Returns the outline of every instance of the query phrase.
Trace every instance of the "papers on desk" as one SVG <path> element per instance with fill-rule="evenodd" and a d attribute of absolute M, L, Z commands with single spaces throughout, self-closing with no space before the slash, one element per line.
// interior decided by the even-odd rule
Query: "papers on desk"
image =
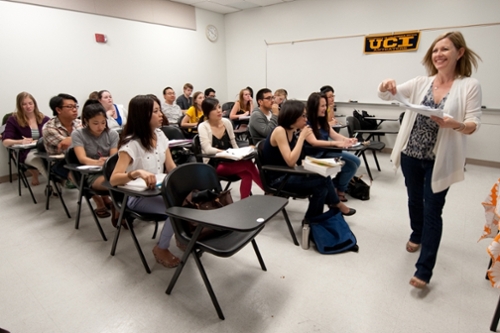
<path fill-rule="evenodd" d="M 57 159 L 63 159 L 65 158 L 65 154 L 63 153 L 59 154 L 49 155 L 50 158 Z"/>
<path fill-rule="evenodd" d="M 245 148 L 240 148 L 236 149 L 232 148 L 226 150 L 215 154 L 215 157 L 220 158 L 225 158 L 233 160 L 241 160 L 243 159 L 254 152 L 254 148 L 252 147 L 243 147 Z"/>
<path fill-rule="evenodd" d="M 241 115 L 243 116 L 238 116 L 238 119 L 241 120 L 249 120 L 250 118 L 250 117 L 248 114 L 247 116 Z"/>
<path fill-rule="evenodd" d="M 192 140 L 188 139 L 177 139 L 175 140 L 169 140 L 168 143 L 169 147 L 175 147 L 187 145 L 192 143 Z"/>
<path fill-rule="evenodd" d="M 407 109 L 411 111 L 419 113 L 425 116 L 435 116 L 441 118 L 445 116 L 452 118 L 449 114 L 443 112 L 442 110 L 438 109 L 434 109 L 427 106 L 422 105 L 412 104 L 402 95 L 398 92 L 393 97 L 394 100 L 398 101 L 404 105 L 400 105 L 400 107 Z"/>
<path fill-rule="evenodd" d="M 330 176 L 336 175 L 341 169 L 343 162 L 340 161 L 334 158 L 314 158 L 309 156 L 305 156 L 307 157 L 303 160 L 303 165 L 304 169 L 315 172 L 325 177 Z"/>
<path fill-rule="evenodd" d="M 145 181 L 141 178 L 137 178 L 137 179 L 129 181 L 127 184 L 123 185 L 124 188 L 126 188 L 138 191 L 143 191 L 148 189 L 148 188 Z M 160 187 L 163 181 L 166 176 L 166 174 L 156 174 L 156 187 Z"/>
<path fill-rule="evenodd" d="M 80 165 L 82 166 L 78 166 L 77 169 L 82 170 L 93 170 L 98 171 L 102 170 L 102 166 L 92 165 Z"/>
<path fill-rule="evenodd" d="M 14 148 L 35 148 L 37 143 L 35 142 L 28 144 L 17 144 L 11 146 Z"/>

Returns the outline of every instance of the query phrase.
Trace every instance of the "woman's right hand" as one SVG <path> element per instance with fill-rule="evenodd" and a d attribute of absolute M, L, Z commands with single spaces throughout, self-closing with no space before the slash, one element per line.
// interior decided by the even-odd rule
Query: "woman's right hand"
<path fill-rule="evenodd" d="M 379 89 L 380 89 L 380 92 L 386 92 L 388 91 L 391 92 L 394 96 L 397 92 L 397 87 L 396 83 L 394 79 L 387 79 L 381 82 Z"/>
<path fill-rule="evenodd" d="M 29 144 L 33 142 L 33 139 L 31 138 L 27 138 L 23 136 L 23 140 L 22 138 L 21 143 L 22 144 L 24 145 Z"/>
<path fill-rule="evenodd" d="M 313 133 L 313 132 L 310 126 L 308 125 L 301 130 L 299 135 L 299 139 L 301 139 L 305 140 L 306 137 Z"/>
<path fill-rule="evenodd" d="M 134 176 L 137 176 L 141 178 L 145 181 L 148 188 L 150 189 L 154 189 L 156 185 L 156 178 L 155 174 L 153 174 L 144 170 L 135 170 L 134 172 Z"/>

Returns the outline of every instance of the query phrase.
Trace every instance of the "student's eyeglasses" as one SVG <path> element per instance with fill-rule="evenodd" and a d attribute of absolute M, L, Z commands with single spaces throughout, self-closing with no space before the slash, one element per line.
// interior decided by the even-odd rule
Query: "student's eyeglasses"
<path fill-rule="evenodd" d="M 274 96 L 267 96 L 269 97 L 265 97 L 262 99 L 267 100 L 273 100 L 274 98 Z"/>
<path fill-rule="evenodd" d="M 77 104 L 73 105 L 63 105 L 62 108 L 74 109 L 78 109 L 79 107 L 79 105 Z"/>

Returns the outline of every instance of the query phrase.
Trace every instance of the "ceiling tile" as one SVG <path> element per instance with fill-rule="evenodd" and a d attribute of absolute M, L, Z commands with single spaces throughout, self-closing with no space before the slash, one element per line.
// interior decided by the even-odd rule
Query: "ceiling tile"
<path fill-rule="evenodd" d="M 202 1 L 204 2 L 199 2 L 193 5 L 195 6 L 195 7 L 215 12 L 223 14 L 225 14 L 239 11 L 239 9 L 233 8 L 228 6 L 224 6 L 210 1 Z"/>

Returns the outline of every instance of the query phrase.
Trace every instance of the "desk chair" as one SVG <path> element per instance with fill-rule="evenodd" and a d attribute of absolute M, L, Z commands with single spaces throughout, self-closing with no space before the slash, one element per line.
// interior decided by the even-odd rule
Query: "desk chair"
<path fill-rule="evenodd" d="M 110 254 L 114 257 L 121 230 L 123 220 L 125 220 L 126 225 L 130 231 L 133 241 L 144 267 L 147 273 L 150 275 L 151 271 L 147 263 L 141 247 L 136 236 L 133 226 L 133 219 L 139 219 L 145 221 L 155 221 L 155 227 L 152 239 L 155 239 L 158 228 L 158 221 L 166 221 L 167 215 L 163 214 L 145 213 L 140 213 L 132 210 L 127 207 L 127 201 L 129 196 L 150 195 L 146 190 L 143 194 L 141 191 L 127 191 L 127 189 L 109 186 L 109 193 L 114 206 L 120 213 L 120 217 L 117 224 L 113 243 Z M 112 174 L 118 160 L 118 154 L 115 154 L 108 158 L 103 167 L 105 180 L 109 183 Z M 154 195 L 160 195 L 159 191 Z"/>
<path fill-rule="evenodd" d="M 194 162 L 195 159 L 191 150 L 185 147 L 171 147 L 170 150 L 174 161 L 177 165 L 182 164 L 188 162 Z M 182 130 L 178 127 L 168 125 L 170 126 L 163 126 L 160 128 L 164 133 L 166 137 L 170 140 L 185 140 L 186 138 Z"/>
<path fill-rule="evenodd" d="M 199 135 L 195 135 L 193 139 L 193 146 L 192 146 L 195 157 L 197 162 L 202 163 L 203 163 L 203 157 L 207 155 L 202 154 L 201 145 Z M 227 182 L 226 186 L 224 189 L 224 191 L 228 190 L 232 182 L 240 181 L 242 179 L 236 175 L 228 176 L 222 176 L 218 175 L 219 180 Z"/>
<path fill-rule="evenodd" d="M 53 190 L 55 188 L 57 194 L 65 211 L 68 218 L 72 218 L 68 210 L 63 197 L 62 192 L 59 185 L 63 183 L 67 180 L 61 177 L 54 172 L 52 168 L 55 163 L 61 160 L 61 157 L 56 157 L 47 153 L 44 145 L 43 138 L 39 138 L 36 145 L 37 151 L 37 156 L 44 160 L 47 167 L 47 183 L 45 191 L 46 199 L 46 210 L 50 209 L 49 208 L 50 197 L 52 196 Z M 53 187 L 51 184 L 52 181 Z"/>
<path fill-rule="evenodd" d="M 350 116 L 346 118 L 349 137 L 357 138 L 359 142 L 365 141 L 362 134 L 368 134 L 367 140 L 369 140 L 373 135 L 377 135 L 377 130 L 362 130 L 358 120 L 354 117 Z M 362 156 L 364 161 L 367 172 L 371 180 L 373 179 L 365 154 L 365 150 L 371 150 L 379 172 L 381 170 L 376 154 L 377 151 L 382 151 L 385 147 L 385 143 L 378 141 L 371 141 L 366 145 L 364 149 L 355 150 L 356 156 Z"/>
<path fill-rule="evenodd" d="M 78 159 L 74 151 L 74 148 L 70 148 L 66 153 L 65 157 L 67 164 L 64 166 L 71 171 L 74 179 L 78 185 L 79 192 L 77 204 L 78 204 L 77 214 L 75 222 L 75 229 L 79 229 L 79 225 L 81 212 L 82 197 L 84 197 L 90 209 L 95 222 L 102 237 L 105 242 L 107 239 L 103 231 L 102 227 L 91 203 L 90 199 L 95 195 L 109 195 L 109 191 L 100 191 L 92 189 L 88 184 L 87 179 L 87 175 L 94 174 L 99 172 L 103 169 L 93 170 L 88 169 L 84 170 L 77 169 L 81 164 Z"/>
<path fill-rule="evenodd" d="M 34 170 L 37 172 L 36 168 L 30 166 L 20 161 L 20 156 L 21 152 L 28 150 L 34 149 L 35 147 L 28 148 L 11 146 L 12 147 L 7 147 L 7 151 L 9 156 L 9 168 L 10 180 L 12 183 L 12 175 L 11 164 L 12 162 L 17 169 L 18 179 L 18 192 L 21 197 L 21 190 L 22 186 L 21 183 L 23 183 L 24 187 L 28 189 L 35 205 L 37 202 L 34 195 L 29 182 L 25 173 L 29 170 Z"/>
<path fill-rule="evenodd" d="M 166 291 L 170 295 L 190 255 L 193 257 L 215 308 L 220 319 L 225 319 L 201 260 L 202 253 L 208 253 L 218 257 L 227 258 L 234 255 L 251 242 L 262 270 L 267 270 L 256 242 L 255 238 L 265 226 L 265 222 L 273 217 L 289 202 L 282 198 L 258 196 L 253 196 L 218 209 L 205 211 L 181 207 L 185 197 L 194 189 L 202 190 L 209 189 L 221 190 L 221 186 L 214 168 L 210 165 L 199 163 L 189 163 L 178 167 L 171 171 L 165 179 L 162 185 L 161 192 L 177 239 L 187 247 Z M 203 227 L 208 227 L 218 231 L 202 241 L 198 239 Z M 191 234 L 187 221 L 198 223 L 196 230 Z M 254 207 L 259 207 L 258 211 Z"/>
<path fill-rule="evenodd" d="M 223 113 L 223 115 L 225 118 L 229 118 L 230 114 L 231 111 L 235 103 L 236 102 L 227 102 L 223 104 L 221 108 Z"/>
<path fill-rule="evenodd" d="M 295 198 L 309 198 L 309 195 L 303 195 L 296 193 L 283 190 L 284 187 L 291 175 L 302 175 L 315 174 L 314 172 L 308 171 L 301 167 L 291 168 L 285 166 L 265 165 L 263 157 L 263 150 L 265 141 L 260 141 L 256 147 L 257 154 L 256 157 L 256 162 L 260 175 L 261 180 L 265 193 L 289 199 L 290 197 Z M 269 172 L 277 172 L 286 173 L 285 177 L 279 186 L 271 186 L 269 179 Z M 289 217 L 285 208 L 283 208 L 282 211 L 288 228 L 294 244 L 299 247 L 299 244 L 292 226 Z"/>

